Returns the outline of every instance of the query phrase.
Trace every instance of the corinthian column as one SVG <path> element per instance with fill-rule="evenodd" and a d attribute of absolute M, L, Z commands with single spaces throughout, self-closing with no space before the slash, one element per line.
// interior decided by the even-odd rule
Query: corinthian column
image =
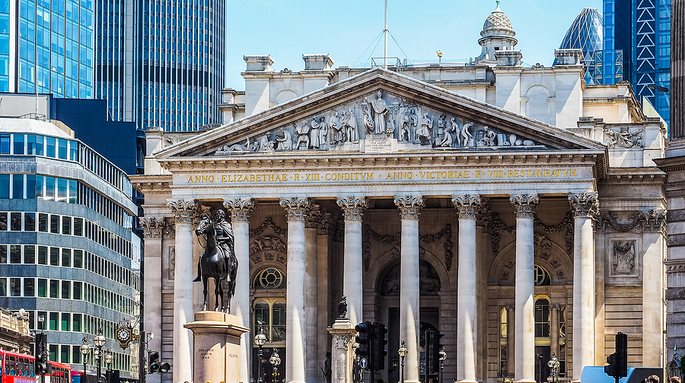
<path fill-rule="evenodd" d="M 477 294 L 476 277 L 477 273 L 476 262 L 476 215 L 477 209 L 481 204 L 481 198 L 479 194 L 473 195 L 454 195 L 452 201 L 459 213 L 459 229 L 457 295 L 457 380 L 461 382 L 476 382 L 476 364 L 477 326 L 476 322 L 477 310 L 477 303 L 476 298 Z"/>
<path fill-rule="evenodd" d="M 307 340 L 305 354 L 306 365 L 305 378 L 307 382 L 315 382 L 320 372 L 320 367 L 318 349 L 318 293 L 318 264 L 317 235 L 318 229 L 321 219 L 321 211 L 319 205 L 312 205 L 308 211 L 305 221 L 305 299 L 306 315 L 305 336 Z"/>
<path fill-rule="evenodd" d="M 594 365 L 595 360 L 594 333 L 595 294 L 594 251 L 594 238 L 592 222 L 598 208 L 598 201 L 596 193 L 569 194 L 569 200 L 574 216 L 574 272 L 573 297 L 573 380 L 579 382 L 583 366 Z"/>
<path fill-rule="evenodd" d="M 310 206 L 309 199 L 300 197 L 281 199 L 280 204 L 286 211 L 288 223 L 287 263 L 286 324 L 286 382 L 293 382 L 300 383 L 305 381 L 305 333 L 304 329 L 306 317 L 305 306 L 304 282 L 305 278 L 305 222 L 306 214 Z"/>
<path fill-rule="evenodd" d="M 165 221 L 163 217 L 140 217 L 140 224 L 143 230 L 144 240 L 144 278 L 140 281 L 145 284 L 144 309 L 143 315 L 145 328 L 147 332 L 162 335 L 162 297 L 161 293 L 162 289 L 162 274 L 163 270 L 162 261 L 162 236 L 165 225 Z M 149 345 L 150 349 L 161 350 L 161 335 L 150 340 Z M 152 383 L 159 383 L 159 373 L 157 377 L 149 376 L 148 381 Z M 162 354 L 162 359 L 166 356 Z"/>
<path fill-rule="evenodd" d="M 419 382 L 419 328 L 420 324 L 419 307 L 420 286 L 419 281 L 419 220 L 420 210 L 424 205 L 423 196 L 407 195 L 405 196 L 396 196 L 394 202 L 400 210 L 401 224 L 401 264 L 400 287 L 400 340 L 405 340 L 408 351 L 406 358 L 406 372 L 404 376 L 405 382 Z"/>
<path fill-rule="evenodd" d="M 345 226 L 344 241 L 343 294 L 347 297 L 348 317 L 352 324 L 358 324 L 363 318 L 363 286 L 362 235 L 362 218 L 363 212 L 367 207 L 367 202 L 364 197 L 354 196 L 337 199 L 337 204 L 343 209 Z"/>
<path fill-rule="evenodd" d="M 249 217 L 254 208 L 255 204 L 253 198 L 224 199 L 224 206 L 230 213 L 234 236 L 234 249 L 238 265 L 236 280 L 235 294 L 231 301 L 231 312 L 242 319 L 242 325 L 250 329 L 250 297 L 249 240 Z M 241 362 L 240 381 L 245 383 L 250 381 L 250 367 L 252 336 L 249 331 L 241 335 L 240 358 Z"/>
<path fill-rule="evenodd" d="M 534 321 L 534 209 L 539 200 L 538 194 L 523 194 L 521 195 L 511 195 L 510 200 L 514 206 L 516 214 L 516 261 L 515 304 L 515 381 L 520 382 L 535 382 L 535 344 Z"/>
<path fill-rule="evenodd" d="M 168 206 L 175 215 L 175 258 L 174 281 L 174 311 L 173 334 L 173 383 L 189 382 L 193 380 L 192 368 L 193 352 L 192 332 L 183 326 L 193 320 L 193 304 L 192 300 L 193 284 L 193 266 L 194 262 L 192 249 L 193 237 L 192 219 L 198 206 L 196 201 L 182 200 L 168 201 Z"/>

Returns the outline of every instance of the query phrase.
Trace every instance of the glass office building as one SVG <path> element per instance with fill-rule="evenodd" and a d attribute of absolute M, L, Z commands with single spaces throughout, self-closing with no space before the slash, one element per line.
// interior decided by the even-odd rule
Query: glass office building
<path fill-rule="evenodd" d="M 135 121 L 139 128 L 160 127 L 167 131 L 193 131 L 207 125 L 215 125 L 221 123 L 218 105 L 221 100 L 221 92 L 225 59 L 225 0 L 196 1 L 124 0 L 104 0 L 97 3 L 96 97 L 107 99 L 113 120 Z"/>
<path fill-rule="evenodd" d="M 69 129 L 45 121 L 17 118 L 1 118 L 0 123 L 0 306 L 15 311 L 23 308 L 29 313 L 31 329 L 37 332 L 46 331 L 48 338 L 50 360 L 71 364 L 80 372 L 83 368 L 80 348 L 84 335 L 91 340 L 100 330 L 107 339 L 105 347 L 114 356 L 111 368 L 121 370 L 123 376 L 132 377 L 137 361 L 132 349 L 122 350 L 114 339 L 117 325 L 139 316 L 140 241 L 131 228 L 137 209 L 132 200 L 132 186 L 126 174 L 92 149 L 73 137 Z M 89 358 L 89 375 L 93 370 L 93 359 Z"/>
<path fill-rule="evenodd" d="M 603 37 L 602 17 L 598 9 L 588 8 L 584 8 L 575 19 L 567 31 L 558 49 L 581 49 L 583 53 L 584 66 L 586 70 L 585 75 L 586 83 L 595 83 L 595 68 L 594 61 L 595 51 L 602 51 Z"/>
<path fill-rule="evenodd" d="M 671 0 L 604 0 L 603 8 L 604 32 L 603 57 L 601 82 L 605 84 L 613 84 L 619 81 L 628 81 L 632 84 L 636 94 L 649 100 L 666 122 L 670 123 L 670 30 Z"/>
<path fill-rule="evenodd" d="M 93 98 L 94 42 L 94 0 L 0 0 L 0 92 L 51 93 L 56 97 L 75 98 Z"/>

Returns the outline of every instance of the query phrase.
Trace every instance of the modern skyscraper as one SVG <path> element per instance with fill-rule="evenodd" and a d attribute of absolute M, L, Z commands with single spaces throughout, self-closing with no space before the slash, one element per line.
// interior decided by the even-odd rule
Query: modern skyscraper
<path fill-rule="evenodd" d="M 603 46 L 603 32 L 602 17 L 599 11 L 593 8 L 584 8 L 575 19 L 567 31 L 558 49 L 581 49 L 583 53 L 583 59 L 586 70 L 585 75 L 587 83 L 594 83 L 595 79 L 595 73 L 594 57 L 596 51 L 601 51 Z M 555 59 L 555 65 L 559 62 Z"/>
<path fill-rule="evenodd" d="M 122 1 L 107 0 L 98 3 L 97 16 L 96 97 L 107 99 L 113 120 L 135 120 L 140 128 L 156 126 L 168 131 L 191 131 L 199 129 L 203 126 L 220 123 L 219 105 L 223 83 L 225 18 L 225 0 L 195 1 L 126 0 Z"/>
<path fill-rule="evenodd" d="M 52 93 L 55 97 L 76 98 L 93 98 L 93 74 L 94 62 L 93 57 L 94 37 L 93 32 L 94 0 L 56 0 L 52 1 L 18 0 L 16 1 L 0 1 L 0 92 Z"/>
<path fill-rule="evenodd" d="M 648 98 L 665 121 L 670 122 L 669 112 L 670 98 L 670 58 L 671 0 L 604 0 L 604 47 L 602 61 L 602 84 L 612 84 L 624 80 L 629 81 L 633 86 L 637 96 Z"/>

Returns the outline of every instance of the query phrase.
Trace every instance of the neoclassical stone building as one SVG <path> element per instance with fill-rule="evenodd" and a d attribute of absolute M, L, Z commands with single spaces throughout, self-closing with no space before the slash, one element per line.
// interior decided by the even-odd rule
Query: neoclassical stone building
<path fill-rule="evenodd" d="M 426 330 L 435 329 L 444 334 L 446 380 L 498 382 L 507 377 L 529 382 L 547 376 L 546 362 L 553 353 L 559 357 L 563 380 L 579 379 L 582 366 L 604 364 L 618 330 L 628 334 L 630 366 L 663 366 L 665 219 L 664 173 L 651 161 L 664 155 L 665 129 L 662 120 L 641 108 L 628 85 L 588 87 L 583 83 L 578 51 L 558 51 L 560 66 L 523 68 L 509 19 L 498 9 L 489 16 L 481 33 L 482 55 L 469 65 L 357 70 L 346 68 L 331 69 L 331 59 L 322 55 L 306 55 L 304 72 L 272 72 L 269 57 L 247 57 L 246 92 L 226 92 L 232 97 L 224 112 L 234 121 L 191 137 L 149 129 L 146 174 L 134 177 L 134 183 L 145 195 L 145 327 L 156 335 L 148 345 L 173 362 L 173 382 L 192 381 L 192 335 L 182 327 L 201 305 L 201 286 L 192 283 L 203 244 L 194 234 L 194 218 L 200 211 L 226 209 L 231 219 L 240 266 L 232 311 L 253 331 L 245 335 L 243 382 L 256 378 L 254 334 L 261 329 L 267 334 L 266 356 L 278 349 L 282 361 L 279 378 L 289 382 L 324 382 L 320 368 L 331 345 L 327 330 L 335 318 L 340 297 L 346 295 L 350 321 L 376 320 L 388 326 L 388 356 L 380 378 L 389 383 L 399 379 L 398 347 L 401 340 L 407 341 L 406 381 L 418 382 Z"/>

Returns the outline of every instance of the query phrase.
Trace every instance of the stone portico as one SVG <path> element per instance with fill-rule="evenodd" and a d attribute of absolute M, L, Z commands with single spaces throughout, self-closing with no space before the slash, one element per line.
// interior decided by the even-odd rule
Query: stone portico
<path fill-rule="evenodd" d="M 324 382 L 321 372 L 326 351 L 331 347 L 326 328 L 332 325 L 340 296 L 346 295 L 350 321 L 376 320 L 388 325 L 388 356 L 380 376 L 386 383 L 399 380 L 397 349 L 401 340 L 407 342 L 404 380 L 418 383 L 421 370 L 436 378 L 434 366 L 422 366 L 426 330 L 439 330 L 446 353 L 445 378 L 462 382 L 499 381 L 506 377 L 529 383 L 547 375 L 546 362 L 553 353 L 563 362 L 563 379 L 578 380 L 583 365 L 602 365 L 613 348 L 613 335 L 617 330 L 629 333 L 631 365 L 660 366 L 663 359 L 663 257 L 665 253 L 663 173 L 652 167 L 616 167 L 615 162 L 624 154 L 609 150 L 593 127 L 573 133 L 386 70 L 374 69 L 275 107 L 167 147 L 152 148 L 158 173 L 135 177 L 134 182 L 146 197 L 144 227 L 162 230 L 146 230 L 146 285 L 160 288 L 146 294 L 146 311 L 146 329 L 157 334 L 150 346 L 173 358 L 173 383 L 191 381 L 192 341 L 184 326 L 199 307 L 201 292 L 192 282 L 202 248 L 194 234 L 193 217 L 203 209 L 223 209 L 230 213 L 240 267 L 232 309 L 252 332 L 244 335 L 242 382 L 256 377 L 254 331 L 267 332 L 266 359 L 276 349 L 284 362 L 277 372 L 286 382 Z M 640 144 L 657 151 L 664 148 L 658 132 Z M 631 157 L 652 155 L 632 150 Z"/>

